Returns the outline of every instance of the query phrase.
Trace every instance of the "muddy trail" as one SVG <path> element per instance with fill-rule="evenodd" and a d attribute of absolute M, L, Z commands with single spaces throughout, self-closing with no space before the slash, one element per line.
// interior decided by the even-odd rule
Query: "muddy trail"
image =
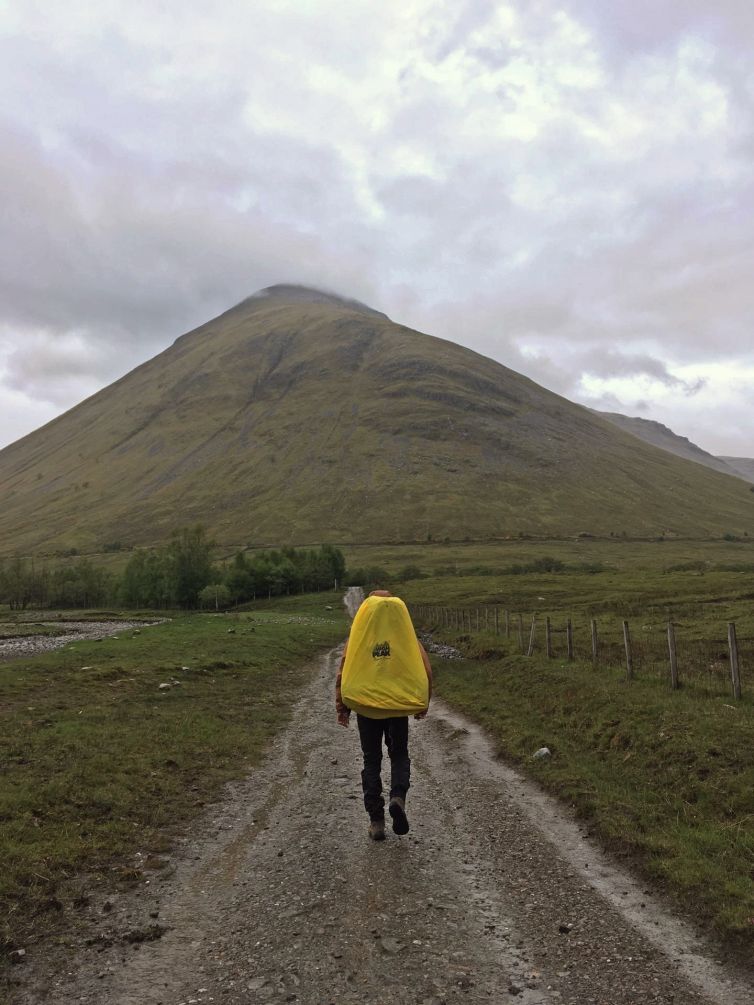
<path fill-rule="evenodd" d="M 642 1005 L 650 1003 L 751 1005 L 754 989 L 713 960 L 699 940 L 594 846 L 560 806 L 495 759 L 483 734 L 437 702 L 424 722 L 411 722 L 412 785 L 408 799 L 410 834 L 370 843 L 360 792 L 360 753 L 355 723 L 347 730 L 335 724 L 333 686 L 339 653 L 324 656 L 294 712 L 292 725 L 276 740 L 264 764 L 247 779 L 228 788 L 223 803 L 212 806 L 175 853 L 171 869 L 133 891 L 90 906 L 89 931 L 69 936 L 76 949 L 73 962 L 52 954 L 13 968 L 12 1002 L 33 1005 L 89 1002 L 101 1005 L 173 1005 L 270 1002 L 439 1005 L 443 1003 L 516 1002 L 525 1005 Z"/>

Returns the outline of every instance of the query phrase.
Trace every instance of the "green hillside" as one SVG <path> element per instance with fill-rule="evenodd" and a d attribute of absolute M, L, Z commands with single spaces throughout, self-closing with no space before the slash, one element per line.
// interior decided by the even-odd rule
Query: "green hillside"
<path fill-rule="evenodd" d="M 148 544 L 163 540 L 175 527 L 202 521 L 221 544 L 348 543 L 437 539 L 483 539 L 535 535 L 712 535 L 754 533 L 754 496 L 744 482 L 666 454 L 499 364 L 455 344 L 413 331 L 358 303 L 300 288 L 272 287 L 176 341 L 170 348 L 44 427 L 0 451 L 0 552 L 100 551 L 106 543 Z"/>

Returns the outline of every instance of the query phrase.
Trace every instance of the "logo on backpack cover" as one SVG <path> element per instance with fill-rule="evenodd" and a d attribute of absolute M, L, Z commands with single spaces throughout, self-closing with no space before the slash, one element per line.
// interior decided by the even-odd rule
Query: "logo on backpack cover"
<path fill-rule="evenodd" d="M 372 656 L 376 659 L 390 656 L 390 643 L 387 641 L 379 643 L 374 646 L 372 650 Z"/>

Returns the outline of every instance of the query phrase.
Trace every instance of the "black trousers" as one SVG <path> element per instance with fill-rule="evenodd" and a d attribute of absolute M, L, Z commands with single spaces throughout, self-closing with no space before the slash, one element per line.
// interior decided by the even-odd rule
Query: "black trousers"
<path fill-rule="evenodd" d="M 410 759 L 408 753 L 408 716 L 378 719 L 369 718 L 358 714 L 357 720 L 364 765 L 361 776 L 365 808 L 371 820 L 384 818 L 384 799 L 382 793 L 381 768 L 383 735 L 391 764 L 391 778 L 390 797 L 397 796 L 405 799 L 410 783 Z"/>

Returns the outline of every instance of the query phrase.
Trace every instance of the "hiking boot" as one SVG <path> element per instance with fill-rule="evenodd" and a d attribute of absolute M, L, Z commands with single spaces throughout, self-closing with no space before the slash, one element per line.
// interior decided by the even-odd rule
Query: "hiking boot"
<path fill-rule="evenodd" d="M 385 840 L 385 822 L 383 817 L 379 819 L 374 819 L 370 821 L 368 833 L 370 838 L 375 841 L 381 841 Z"/>
<path fill-rule="evenodd" d="M 390 799 L 388 808 L 392 821 L 393 832 L 401 836 L 409 832 L 409 822 L 405 810 L 405 800 L 401 797 L 395 796 Z"/>

